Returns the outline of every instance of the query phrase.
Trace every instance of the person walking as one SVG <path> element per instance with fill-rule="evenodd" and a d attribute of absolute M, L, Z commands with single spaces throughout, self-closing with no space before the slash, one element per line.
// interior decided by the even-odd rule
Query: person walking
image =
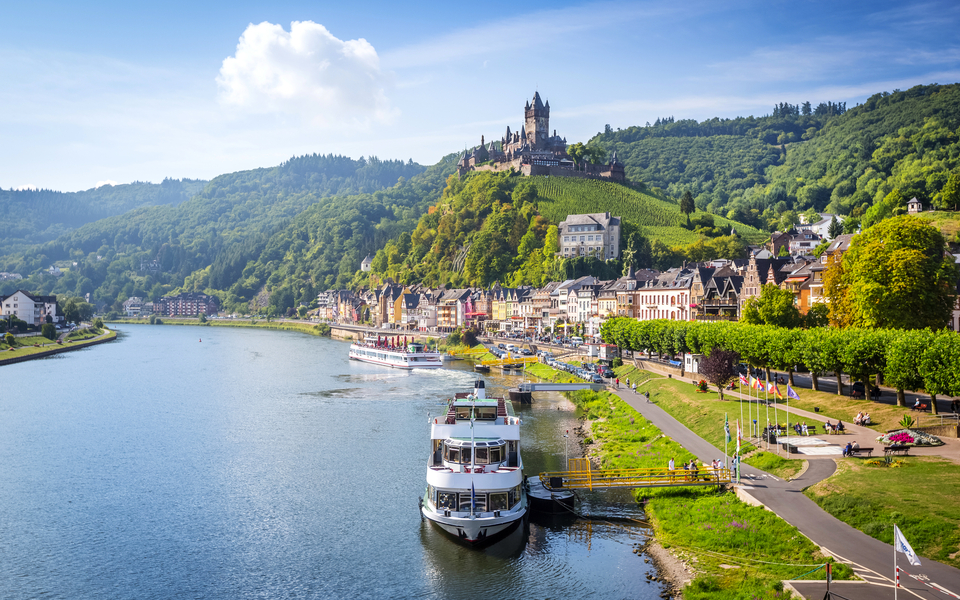
<path fill-rule="evenodd" d="M 673 457 L 669 458 L 668 466 L 670 482 L 672 483 L 675 481 L 674 477 L 675 465 L 675 461 Z"/>
<path fill-rule="evenodd" d="M 618 390 L 620 386 L 620 382 L 619 378 L 616 378 L 616 386 Z"/>

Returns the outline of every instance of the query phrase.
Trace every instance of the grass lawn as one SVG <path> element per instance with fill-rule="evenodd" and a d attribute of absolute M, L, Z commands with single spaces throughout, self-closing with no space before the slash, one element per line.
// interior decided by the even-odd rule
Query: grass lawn
<path fill-rule="evenodd" d="M 908 407 L 900 407 L 888 404 L 873 402 L 867 399 L 853 399 L 847 395 L 839 396 L 835 393 L 819 392 L 803 388 L 794 388 L 802 400 L 791 400 L 790 406 L 811 412 L 817 407 L 824 416 L 832 421 L 841 420 L 847 423 L 852 423 L 857 413 L 862 411 L 870 414 L 873 423 L 870 427 L 880 432 L 884 432 L 898 427 L 898 423 L 904 415 L 909 415 L 915 419 L 924 415 L 914 412 Z M 781 386 L 784 393 L 786 387 Z M 850 388 L 846 385 L 845 390 Z"/>
<path fill-rule="evenodd" d="M 896 461 L 896 466 L 887 467 L 882 459 L 845 459 L 838 462 L 837 474 L 805 490 L 805 494 L 832 515 L 871 536 L 886 543 L 893 544 L 893 525 L 896 524 L 919 555 L 960 567 L 960 503 L 956 502 L 960 494 L 960 466 L 950 461 L 929 457 L 907 457 Z"/>
<path fill-rule="evenodd" d="M 824 570 L 805 565 L 818 565 L 827 561 L 818 548 L 795 528 L 764 508 L 745 505 L 732 492 L 717 492 L 714 488 L 670 489 L 635 490 L 635 497 L 648 497 L 647 509 L 657 540 L 664 546 L 685 555 L 694 555 L 699 576 L 684 591 L 684 598 L 690 600 L 713 599 L 767 599 L 782 598 L 782 580 L 795 578 L 824 579 Z M 671 456 L 679 463 L 694 457 L 673 440 L 662 435 L 659 429 L 614 394 L 584 390 L 569 394 L 581 415 L 590 422 L 589 436 L 584 441 L 593 445 L 592 457 L 604 468 L 664 467 Z M 840 565 L 834 572 L 837 578 L 849 578 L 852 574 L 848 567 Z M 788 564 L 771 565 L 760 561 Z"/>
<path fill-rule="evenodd" d="M 89 333 L 80 337 L 73 337 L 73 333 L 69 338 L 72 342 L 69 344 L 60 344 L 51 341 L 41 336 L 37 337 L 19 338 L 17 344 L 25 344 L 15 346 L 12 350 L 4 343 L 0 342 L 0 360 L 43 353 L 51 350 L 55 348 L 62 348 L 70 346 L 82 346 L 84 341 L 99 337 L 104 332 L 98 329 L 98 333 Z M 108 338 L 112 338 L 116 337 L 116 332 L 107 330 Z M 41 346 L 34 346 L 33 343 L 39 343 Z"/>
<path fill-rule="evenodd" d="M 706 441 L 723 453 L 725 434 L 723 425 L 725 418 L 729 420 L 731 435 L 735 440 L 728 445 L 728 452 L 732 455 L 735 450 L 736 422 L 741 415 L 741 401 L 729 395 L 721 402 L 715 389 L 705 393 L 699 393 L 691 383 L 664 377 L 658 374 L 640 370 L 629 364 L 614 370 L 623 383 L 628 377 L 632 383 L 638 383 L 637 392 L 650 392 L 651 400 Z M 745 457 L 744 462 L 782 478 L 790 478 L 800 471 L 804 460 L 780 458 L 774 453 L 762 452 Z M 758 405 L 743 402 L 743 419 L 748 420 L 747 413 L 752 413 L 755 420 Z M 748 442 L 742 445 L 742 452 L 745 456 L 756 448 Z M 762 407 L 761 423 L 766 421 L 766 407 Z M 778 414 L 780 422 L 785 422 L 784 412 Z M 770 409 L 770 420 L 774 421 L 774 410 Z"/>

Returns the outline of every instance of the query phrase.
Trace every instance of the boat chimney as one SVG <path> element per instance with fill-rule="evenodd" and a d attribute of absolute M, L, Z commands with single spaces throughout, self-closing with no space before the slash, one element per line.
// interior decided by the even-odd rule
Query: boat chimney
<path fill-rule="evenodd" d="M 485 384 L 482 379 L 478 379 L 475 383 L 474 390 L 474 396 L 478 399 L 486 399 L 485 390 Z"/>

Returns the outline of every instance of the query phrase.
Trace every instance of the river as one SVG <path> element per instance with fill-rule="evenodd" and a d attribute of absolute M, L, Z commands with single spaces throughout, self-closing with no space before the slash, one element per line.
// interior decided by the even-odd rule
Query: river
<path fill-rule="evenodd" d="M 401 372 L 347 360 L 347 343 L 290 332 L 232 328 L 122 325 L 118 342 L 0 368 L 0 597 L 74 599 L 401 598 L 659 598 L 661 586 L 645 582 L 652 567 L 630 551 L 647 533 L 636 527 L 596 520 L 556 523 L 533 522 L 483 550 L 466 548 L 420 519 L 416 501 L 423 492 L 430 417 L 442 412 L 442 400 L 456 391 L 469 391 L 475 376 L 464 362 L 438 371 Z M 522 452 L 528 475 L 561 467 L 565 432 L 578 424 L 571 405 L 559 395 L 541 394 L 531 407 L 517 407 L 523 417 Z M 591 515 L 643 516 L 625 493 L 588 493 L 583 510 Z M 497 395 L 517 378 L 486 374 L 489 395 Z"/>

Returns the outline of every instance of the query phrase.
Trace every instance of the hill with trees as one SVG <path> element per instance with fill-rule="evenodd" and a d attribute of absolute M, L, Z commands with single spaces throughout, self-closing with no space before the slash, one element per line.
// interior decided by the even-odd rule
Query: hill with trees
<path fill-rule="evenodd" d="M 627 266 L 667 268 L 688 260 L 745 257 L 746 244 L 760 242 L 766 235 L 751 227 L 710 215 L 698 215 L 688 223 L 678 205 L 614 182 L 571 178 L 523 177 L 507 172 L 476 172 L 459 179 L 451 176 L 439 202 L 424 215 L 413 232 L 402 234 L 377 253 L 371 266 L 374 279 L 389 277 L 401 283 L 421 282 L 430 285 L 487 286 L 497 282 L 508 286 L 533 285 L 590 274 L 603 278 L 619 277 Z M 606 212 L 622 217 L 622 242 L 625 258 L 606 262 L 590 257 L 563 259 L 556 257 L 559 224 L 570 214 Z"/>
<path fill-rule="evenodd" d="M 242 279 L 252 281 L 244 271 L 250 261 L 259 260 L 275 234 L 282 233 L 305 209 L 327 199 L 331 216 L 341 220 L 373 218 L 376 226 L 384 219 L 393 221 L 418 202 L 427 202 L 430 189 L 439 195 L 445 172 L 452 172 L 455 166 L 451 156 L 429 170 L 411 161 L 381 161 L 375 158 L 355 160 L 333 155 L 313 155 L 294 158 L 276 167 L 222 175 L 207 183 L 195 197 L 177 205 L 149 206 L 91 223 L 49 242 L 0 258 L 0 270 L 30 275 L 24 281 L 0 283 L 0 293 L 22 287 L 42 293 L 81 295 L 90 293 L 92 301 L 115 305 L 132 295 L 153 299 L 188 284 L 194 287 L 201 286 L 225 291 Z M 413 193 L 385 199 L 389 214 L 349 212 L 349 196 L 333 194 L 371 194 L 389 187 L 412 188 Z M 65 273 L 57 279 L 44 270 L 53 263 L 61 265 Z M 419 214 L 415 212 L 407 217 L 414 223 Z M 319 285 L 328 284 L 325 273 Z"/>
<path fill-rule="evenodd" d="M 702 121 L 663 119 L 654 124 L 598 134 L 588 144 L 602 147 L 625 163 L 628 178 L 663 190 L 672 197 L 680 197 L 686 189 L 692 192 L 697 208 L 770 231 L 796 223 L 798 213 L 811 209 L 849 215 L 870 225 L 899 211 L 907 199 L 915 196 L 928 205 L 946 208 L 960 204 L 960 197 L 947 182 L 959 170 L 960 84 L 917 86 L 905 91 L 896 90 L 872 95 L 864 104 L 848 109 L 844 103 L 777 105 L 769 116 Z"/>
<path fill-rule="evenodd" d="M 119 215 L 140 207 L 164 205 L 177 205 L 191 198 L 203 188 L 206 182 L 198 180 L 168 178 L 159 184 L 136 182 L 130 184 L 106 185 L 84 191 L 67 193 L 44 189 L 0 190 L 0 254 L 5 254 L 30 245 L 49 241 L 86 224 L 112 216 Z"/>

